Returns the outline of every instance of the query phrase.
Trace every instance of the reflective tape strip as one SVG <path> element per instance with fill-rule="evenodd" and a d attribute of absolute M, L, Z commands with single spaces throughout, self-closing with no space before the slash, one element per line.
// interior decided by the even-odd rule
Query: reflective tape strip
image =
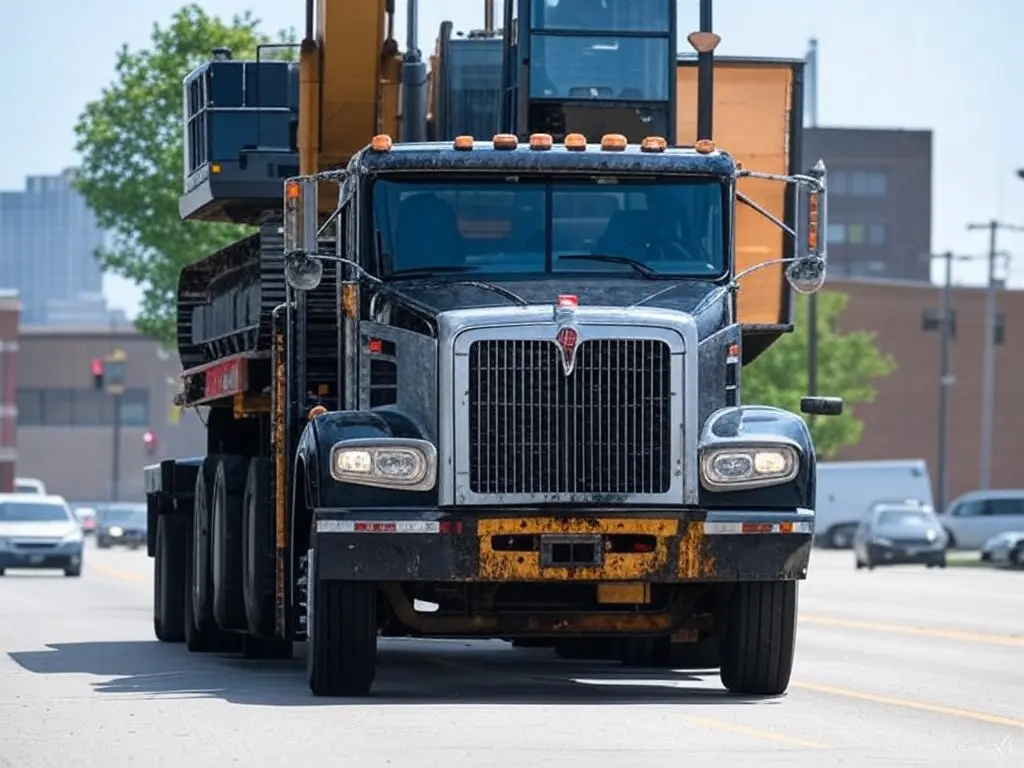
<path fill-rule="evenodd" d="M 785 534 L 789 533 L 808 534 L 812 532 L 810 522 L 802 521 L 789 522 L 704 522 L 704 535 L 766 534 Z"/>
<path fill-rule="evenodd" d="M 413 534 L 437 534 L 441 532 L 441 524 L 436 521 L 361 521 L 339 520 L 318 520 L 316 528 L 318 532 L 331 533 L 390 533 Z"/>

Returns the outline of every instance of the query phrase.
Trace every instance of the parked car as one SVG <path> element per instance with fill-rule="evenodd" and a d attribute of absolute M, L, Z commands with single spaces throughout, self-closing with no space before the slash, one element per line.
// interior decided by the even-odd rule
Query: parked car
<path fill-rule="evenodd" d="M 911 500 L 927 506 L 932 504 L 931 483 L 926 462 L 922 459 L 832 462 L 817 463 L 816 477 L 815 542 L 828 548 L 850 549 L 859 522 L 875 503 Z"/>
<path fill-rule="evenodd" d="M 940 514 L 940 519 L 947 532 L 950 542 L 950 548 L 972 550 L 981 550 L 988 540 L 1002 533 L 1024 530 L 1024 489 L 993 490 L 975 491 L 963 495 L 954 500 L 945 511 Z"/>
<path fill-rule="evenodd" d="M 945 568 L 948 538 L 936 514 L 930 506 L 901 503 L 882 503 L 874 505 L 858 526 L 854 538 L 855 563 L 857 568 L 873 569 L 877 565 L 922 564 L 931 567 Z"/>
<path fill-rule="evenodd" d="M 0 575 L 11 568 L 62 569 L 67 577 L 81 576 L 83 558 L 84 534 L 63 497 L 29 493 L 0 495 Z"/>
<path fill-rule="evenodd" d="M 96 543 L 98 548 L 109 548 L 113 546 L 124 546 L 134 549 L 146 544 L 147 526 L 147 509 L 144 503 L 126 503 L 111 503 L 101 506 L 98 511 L 96 534 Z"/>
<path fill-rule="evenodd" d="M 1024 530 L 999 533 L 986 541 L 980 552 L 981 560 L 1000 566 L 1007 566 L 1019 568 L 1024 568 Z"/>
<path fill-rule="evenodd" d="M 34 478 L 16 477 L 14 489 L 15 493 L 24 493 L 46 495 L 47 491 L 45 485 L 41 480 Z"/>

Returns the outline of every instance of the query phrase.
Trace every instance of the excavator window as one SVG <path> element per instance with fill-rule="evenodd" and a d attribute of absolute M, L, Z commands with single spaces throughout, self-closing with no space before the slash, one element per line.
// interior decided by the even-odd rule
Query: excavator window
<path fill-rule="evenodd" d="M 630 33 L 653 32 L 664 32 L 670 29 L 670 0 L 532 0 L 532 25 L 535 30 L 613 30 Z"/>
<path fill-rule="evenodd" d="M 530 84 L 531 98 L 584 100 L 665 101 L 669 99 L 671 43 L 667 38 L 549 35 L 536 35 L 532 41 Z"/>

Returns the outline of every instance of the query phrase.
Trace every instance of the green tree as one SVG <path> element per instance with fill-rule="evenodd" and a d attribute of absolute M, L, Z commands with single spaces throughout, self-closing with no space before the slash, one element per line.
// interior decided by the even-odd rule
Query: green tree
<path fill-rule="evenodd" d="M 213 48 L 228 47 L 236 58 L 255 58 L 257 45 L 275 42 L 259 31 L 259 21 L 247 13 L 226 22 L 205 12 L 199 5 L 188 5 L 175 12 L 166 26 L 154 24 L 149 47 L 135 51 L 123 46 L 117 55 L 113 81 L 96 100 L 87 104 L 74 129 L 81 161 L 75 184 L 103 227 L 112 234 L 112 244 L 96 253 L 102 267 L 135 282 L 144 289 L 141 311 L 136 324 L 142 332 L 169 343 L 174 337 L 177 278 L 181 268 L 252 232 L 249 228 L 228 224 L 183 222 L 178 215 L 178 199 L 182 192 L 183 166 L 182 82 L 185 75 L 210 57 Z M 279 32 L 276 42 L 294 43 L 294 31 Z M 281 57 L 282 50 L 261 51 L 261 58 Z"/>
<path fill-rule="evenodd" d="M 896 367 L 892 356 L 884 355 L 875 346 L 873 334 L 863 331 L 841 333 L 837 328 L 849 298 L 841 293 L 823 292 L 818 295 L 818 393 L 844 398 L 844 413 L 837 417 L 807 417 L 818 456 L 824 459 L 833 456 L 840 448 L 858 443 L 864 423 L 856 418 L 852 405 L 873 401 L 875 397 L 874 380 L 890 374 Z M 807 300 L 801 299 L 796 302 L 795 332 L 785 336 L 743 371 L 743 398 L 746 402 L 766 404 L 798 412 L 800 398 L 806 394 L 808 349 Z"/>

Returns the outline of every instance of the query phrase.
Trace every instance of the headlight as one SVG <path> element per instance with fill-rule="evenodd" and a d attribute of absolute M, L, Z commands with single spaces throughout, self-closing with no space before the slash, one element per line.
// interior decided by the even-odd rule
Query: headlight
<path fill-rule="evenodd" d="M 124 534 L 124 530 L 119 526 L 111 526 L 107 531 L 108 535 L 115 538 L 120 537 Z"/>
<path fill-rule="evenodd" d="M 339 442 L 332 447 L 330 459 L 331 475 L 337 481 L 371 486 L 418 491 L 430 490 L 435 486 L 437 456 L 435 446 L 428 441 L 402 438 L 368 438 Z"/>
<path fill-rule="evenodd" d="M 66 544 L 82 542 L 83 540 L 83 534 L 81 530 L 77 530 L 70 533 L 63 537 L 62 542 Z"/>
<path fill-rule="evenodd" d="M 926 534 L 926 539 L 930 542 L 935 542 L 939 538 L 938 533 L 934 530 L 929 530 Z"/>
<path fill-rule="evenodd" d="M 702 482 L 708 490 L 739 490 L 773 485 L 787 482 L 795 477 L 799 469 L 799 457 L 796 450 L 787 445 L 756 447 L 720 447 L 707 449 L 703 454 L 701 464 Z"/>

